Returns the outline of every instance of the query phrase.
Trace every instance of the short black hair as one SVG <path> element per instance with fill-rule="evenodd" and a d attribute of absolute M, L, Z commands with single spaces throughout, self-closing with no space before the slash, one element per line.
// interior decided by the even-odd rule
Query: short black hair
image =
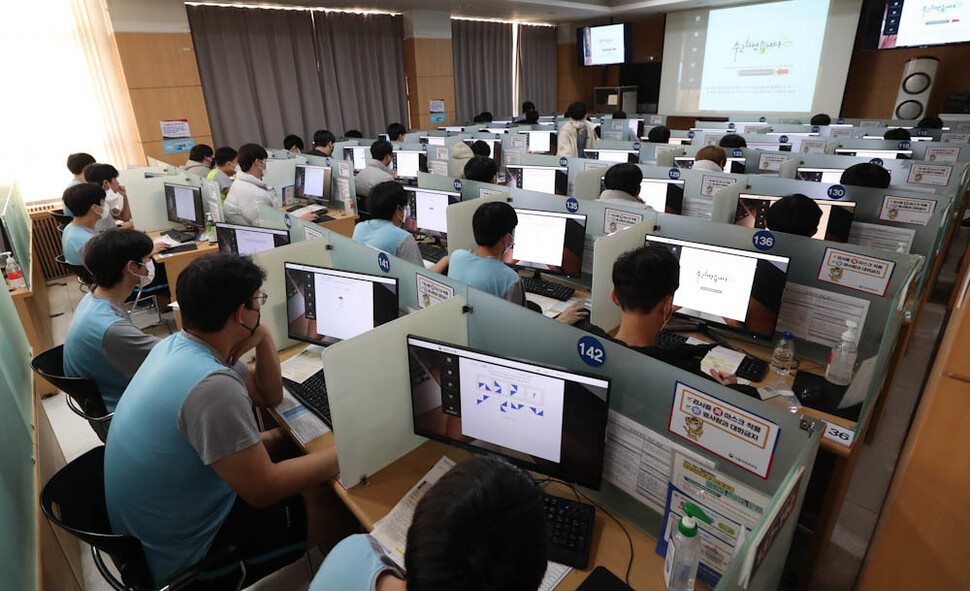
<path fill-rule="evenodd" d="M 216 166 L 221 166 L 232 161 L 237 156 L 237 152 L 233 147 L 224 146 L 216 149 L 213 160 Z"/>
<path fill-rule="evenodd" d="M 398 137 L 407 133 L 407 128 L 403 124 L 399 123 L 390 123 L 387 128 L 387 134 L 391 141 L 396 141 Z"/>
<path fill-rule="evenodd" d="M 810 121 L 810 124 L 814 126 L 826 126 L 831 124 L 831 117 L 827 114 L 821 113 L 813 116 Z"/>
<path fill-rule="evenodd" d="M 740 134 L 730 133 L 721 138 L 718 145 L 727 148 L 742 148 L 747 147 L 746 141 Z"/>
<path fill-rule="evenodd" d="M 480 114 L 478 114 L 473 117 L 472 123 L 483 123 L 485 122 L 483 116 Z"/>
<path fill-rule="evenodd" d="M 240 147 L 237 154 L 237 161 L 240 167 L 243 172 L 248 172 L 254 164 L 256 160 L 265 160 L 269 157 L 266 151 L 261 145 L 250 143 Z"/>
<path fill-rule="evenodd" d="M 331 142 L 335 142 L 336 138 L 334 134 L 328 130 L 324 129 L 314 131 L 313 142 L 314 147 L 326 147 Z"/>
<path fill-rule="evenodd" d="M 586 118 L 588 111 L 587 105 L 581 101 L 577 101 L 570 104 L 567 109 L 566 116 L 574 120 L 582 120 Z"/>
<path fill-rule="evenodd" d="M 494 118 L 491 112 L 487 111 L 482 111 L 481 116 L 484 122 L 488 123 L 493 122 Z"/>
<path fill-rule="evenodd" d="M 345 130 L 344 137 L 349 138 L 359 138 L 357 139 L 363 138 L 362 132 L 356 129 Z"/>
<path fill-rule="evenodd" d="M 177 288 L 180 311 L 184 328 L 205 333 L 217 332 L 225 327 L 228 320 L 240 306 L 252 307 L 253 296 L 265 280 L 265 272 L 249 258 L 230 254 L 214 253 L 198 257 L 181 272 L 177 281 Z"/>
<path fill-rule="evenodd" d="M 546 528 L 541 490 L 528 474 L 503 460 L 492 456 L 476 456 L 452 468 L 436 483 L 418 503 L 406 538 L 405 567 L 407 574 L 407 588 L 411 591 L 449 591 L 455 589 L 470 591 L 535 591 L 542 581 L 547 565 Z"/>
<path fill-rule="evenodd" d="M 654 143 L 666 143 L 669 141 L 671 134 L 670 130 L 666 126 L 660 125 L 650 129 L 647 135 L 647 141 Z"/>
<path fill-rule="evenodd" d="M 62 195 L 62 199 L 64 203 L 75 216 L 82 216 L 88 213 L 89 209 L 94 205 L 99 205 L 105 198 L 106 193 L 100 184 L 88 183 L 81 183 L 67 188 Z"/>
<path fill-rule="evenodd" d="M 891 181 L 891 176 L 888 170 L 876 164 L 870 162 L 854 164 L 841 173 L 840 184 L 876 188 L 887 188 Z"/>
<path fill-rule="evenodd" d="M 389 141 L 383 140 L 379 140 L 370 145 L 370 151 L 371 157 L 375 160 L 381 161 L 386 157 L 392 154 L 393 150 L 393 146 Z"/>
<path fill-rule="evenodd" d="M 532 110 L 525 113 L 525 123 L 530 124 L 536 124 L 539 120 L 540 114 L 536 110 Z"/>
<path fill-rule="evenodd" d="M 119 172 L 112 164 L 97 163 L 93 163 L 86 166 L 82 172 L 86 182 L 102 187 L 104 181 L 110 181 L 119 177 Z M 74 211 L 72 207 L 71 211 Z"/>
<path fill-rule="evenodd" d="M 768 229 L 802 236 L 811 237 L 816 233 L 823 213 L 818 204 L 813 200 L 803 194 L 798 193 L 782 198 L 770 206 L 766 215 L 766 224 Z"/>
<path fill-rule="evenodd" d="M 907 141 L 911 139 L 911 135 L 909 131 L 905 129 L 901 128 L 893 128 L 895 129 L 890 129 L 885 132 L 883 138 L 886 140 L 894 140 Z"/>
<path fill-rule="evenodd" d="M 643 173 L 639 166 L 631 163 L 619 163 L 610 167 L 605 174 L 604 178 L 605 188 L 607 189 L 623 191 L 631 195 L 637 195 L 643 178 Z"/>
<path fill-rule="evenodd" d="M 516 212 L 508 203 L 498 201 L 482 204 L 475 212 L 473 216 L 473 232 L 476 243 L 480 246 L 491 247 L 498 243 L 505 235 L 513 232 L 518 222 Z"/>
<path fill-rule="evenodd" d="M 488 183 L 492 183 L 498 171 L 498 166 L 492 158 L 481 156 L 474 156 L 467 161 L 463 169 L 464 177 L 469 180 Z"/>
<path fill-rule="evenodd" d="M 612 119 L 627 119 L 628 117 L 625 111 L 619 110 L 612 114 Z"/>
<path fill-rule="evenodd" d="M 522 103 L 522 112 L 524 113 L 528 113 L 536 110 L 536 108 L 533 102 L 529 101 L 526 101 Z"/>
<path fill-rule="evenodd" d="M 944 122 L 940 117 L 936 116 L 929 116 L 921 119 L 917 125 L 918 128 L 929 129 L 942 129 L 944 126 Z"/>
<path fill-rule="evenodd" d="M 198 162 L 203 162 L 208 157 L 212 157 L 214 154 L 213 148 L 205 144 L 197 144 L 189 151 L 189 159 Z"/>
<path fill-rule="evenodd" d="M 304 142 L 300 136 L 295 134 L 286 135 L 283 141 L 283 146 L 285 150 L 289 150 L 294 147 L 297 147 L 300 151 L 304 150 L 305 146 Z M 218 149 L 217 152 L 218 155 Z"/>
<path fill-rule="evenodd" d="M 471 151 L 477 156 L 491 157 L 491 148 L 488 143 L 482 140 L 478 140 L 473 142 L 470 146 Z"/>
<path fill-rule="evenodd" d="M 408 193 L 400 183 L 392 180 L 380 183 L 373 188 L 367 200 L 368 210 L 372 218 L 386 220 L 390 220 L 398 207 L 405 207 L 408 202 Z"/>
<path fill-rule="evenodd" d="M 613 288 L 621 310 L 649 314 L 666 297 L 674 294 L 679 287 L 680 264 L 677 258 L 667 246 L 651 244 L 621 254 L 614 263 L 612 270 Z"/>
<path fill-rule="evenodd" d="M 88 165 L 96 162 L 95 158 L 89 154 L 85 153 L 73 153 L 68 156 L 67 161 L 67 166 L 70 172 L 74 175 L 81 174 L 84 168 Z"/>
<path fill-rule="evenodd" d="M 111 229 L 97 234 L 88 241 L 83 250 L 84 266 L 90 271 L 96 285 L 103 288 L 112 288 L 123 280 L 125 267 L 129 261 L 141 262 L 142 259 L 151 254 L 154 247 L 152 240 L 143 232 L 132 229 Z"/>

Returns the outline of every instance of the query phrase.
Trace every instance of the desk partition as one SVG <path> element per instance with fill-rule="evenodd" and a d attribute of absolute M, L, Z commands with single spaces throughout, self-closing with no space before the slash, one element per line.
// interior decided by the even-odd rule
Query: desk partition
<path fill-rule="evenodd" d="M 9 247 L 21 268 L 27 288 L 31 289 L 31 245 L 32 227 L 30 217 L 17 182 L 15 179 L 10 187 L 0 187 L 0 218 L 6 238 L 10 241 Z"/>

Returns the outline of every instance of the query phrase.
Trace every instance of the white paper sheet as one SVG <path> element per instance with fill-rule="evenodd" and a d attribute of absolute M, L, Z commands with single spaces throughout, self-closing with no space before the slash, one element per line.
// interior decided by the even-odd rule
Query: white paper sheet
<path fill-rule="evenodd" d="M 301 444 L 305 444 L 331 431 L 320 419 L 294 398 L 284 387 L 283 392 L 283 400 L 274 408 L 283 419 L 291 431 L 297 438 Z"/>
<path fill-rule="evenodd" d="M 282 376 L 293 381 L 301 384 L 323 368 L 322 363 L 322 356 L 320 352 L 308 348 L 303 350 L 297 355 L 280 364 L 281 368 Z"/>
<path fill-rule="evenodd" d="M 841 342 L 841 335 L 846 329 L 845 319 L 852 320 L 860 327 L 864 327 L 869 305 L 868 300 L 811 287 L 788 281 L 784 294 L 777 324 L 777 332 L 791 331 L 795 336 L 814 342 L 832 346 Z M 860 329 L 857 333 L 856 345 L 862 332 Z"/>
<path fill-rule="evenodd" d="M 707 219 L 711 219 L 713 204 L 713 199 L 694 198 L 684 197 L 682 207 L 682 215 L 699 218 Z"/>
<path fill-rule="evenodd" d="M 909 254 L 915 235 L 915 230 L 910 228 L 901 228 L 887 225 L 873 224 L 855 221 L 851 224 L 848 244 L 862 245 L 889 251 L 894 253 L 902 246 L 904 252 Z"/>

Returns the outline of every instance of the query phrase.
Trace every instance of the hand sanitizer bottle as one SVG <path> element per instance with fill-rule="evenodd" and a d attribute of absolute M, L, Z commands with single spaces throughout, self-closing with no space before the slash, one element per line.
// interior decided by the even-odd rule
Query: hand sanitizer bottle
<path fill-rule="evenodd" d="M 685 503 L 683 507 L 684 515 L 681 519 L 668 544 L 664 568 L 665 580 L 668 591 L 693 591 L 702 547 L 698 532 L 696 518 L 709 524 L 713 521 L 698 507 L 691 503 Z"/>
<path fill-rule="evenodd" d="M 852 379 L 857 355 L 856 340 L 857 324 L 850 320 L 846 320 L 847 330 L 842 333 L 841 342 L 832 349 L 826 370 L 825 376 L 826 380 L 833 384 L 843 386 L 849 385 Z"/>

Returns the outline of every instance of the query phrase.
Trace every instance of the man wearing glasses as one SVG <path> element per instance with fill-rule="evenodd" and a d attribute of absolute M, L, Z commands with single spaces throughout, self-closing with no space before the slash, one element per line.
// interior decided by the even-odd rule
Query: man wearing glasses
<path fill-rule="evenodd" d="M 323 485 L 338 472 L 335 448 L 290 459 L 279 459 L 288 440 L 277 430 L 259 433 L 252 406 L 276 406 L 282 399 L 281 371 L 274 340 L 259 316 L 267 295 L 260 291 L 266 273 L 247 257 L 211 253 L 195 260 L 180 274 L 177 287 L 184 330 L 158 343 L 132 379 L 115 413 L 105 454 L 105 495 L 112 530 L 136 537 L 142 542 L 155 584 L 160 585 L 209 556 L 220 554 L 228 547 L 235 547 L 234 564 L 204 574 L 198 584 L 207 589 L 235 588 L 243 572 L 237 561 L 245 562 L 244 587 L 301 557 L 310 544 L 325 551 L 350 532 L 356 523 L 330 489 Z M 239 359 L 255 349 L 255 365 L 252 371 Z"/>

